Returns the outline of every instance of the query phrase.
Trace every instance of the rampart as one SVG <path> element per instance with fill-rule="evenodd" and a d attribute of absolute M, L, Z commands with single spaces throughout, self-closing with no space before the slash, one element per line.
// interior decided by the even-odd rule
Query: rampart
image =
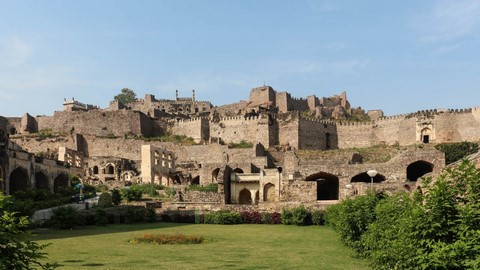
<path fill-rule="evenodd" d="M 99 136 L 124 136 L 129 134 L 140 135 L 148 137 L 154 135 L 157 130 L 155 122 L 143 113 L 136 111 L 103 111 L 94 110 L 85 112 L 55 112 L 53 116 L 43 116 L 35 118 L 38 124 L 38 130 L 50 129 L 55 132 L 67 134 L 76 133 L 87 134 L 93 134 Z"/>
<path fill-rule="evenodd" d="M 196 143 L 201 143 L 209 141 L 210 133 L 209 119 L 206 117 L 199 117 L 199 118 L 172 120 L 170 127 L 170 133 L 178 135 L 184 135 L 193 138 Z"/>
<path fill-rule="evenodd" d="M 225 143 L 240 143 L 242 140 L 245 141 L 254 143 L 259 142 L 268 148 L 272 144 L 270 140 L 271 139 L 270 134 L 272 131 L 269 125 L 269 121 L 267 116 L 261 116 L 244 117 L 242 116 L 221 118 L 219 122 L 210 121 L 210 137 L 215 138 L 220 138 Z"/>

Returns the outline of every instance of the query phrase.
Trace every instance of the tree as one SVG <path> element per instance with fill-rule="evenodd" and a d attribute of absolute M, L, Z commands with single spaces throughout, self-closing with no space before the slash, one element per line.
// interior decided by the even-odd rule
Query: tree
<path fill-rule="evenodd" d="M 0 269 L 11 269 L 15 270 L 26 269 L 53 269 L 57 266 L 47 263 L 43 263 L 39 262 L 46 257 L 46 253 L 41 251 L 48 245 L 40 245 L 35 242 L 28 240 L 29 234 L 27 230 L 29 223 L 28 217 L 23 216 L 19 217 L 13 212 L 8 211 L 7 209 L 11 201 L 10 197 L 4 195 L 0 191 Z"/>
<path fill-rule="evenodd" d="M 132 90 L 128 88 L 123 88 L 121 91 L 121 93 L 115 96 L 114 99 L 124 104 L 130 103 L 135 101 L 137 100 L 136 95 L 136 93 Z"/>

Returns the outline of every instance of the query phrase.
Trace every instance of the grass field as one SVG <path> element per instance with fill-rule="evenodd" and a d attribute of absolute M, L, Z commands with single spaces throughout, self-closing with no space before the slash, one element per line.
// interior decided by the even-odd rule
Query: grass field
<path fill-rule="evenodd" d="M 39 229 L 34 232 L 34 240 L 40 243 L 52 243 L 46 250 L 49 255 L 48 261 L 60 264 L 59 269 L 133 269 L 137 270 L 146 269 L 283 269 L 353 269 L 357 270 L 369 269 L 365 260 L 351 258 L 352 251 L 342 245 L 331 228 L 323 226 L 309 226 L 305 227 L 276 225 L 217 225 L 195 224 L 155 223 L 153 224 L 127 225 L 112 225 L 105 227 L 90 226 L 71 230 L 61 230 Z M 184 245 L 166 245 L 132 244 L 128 240 L 148 234 L 174 234 L 181 233 L 187 235 L 200 235 L 207 239 L 207 243 Z"/>

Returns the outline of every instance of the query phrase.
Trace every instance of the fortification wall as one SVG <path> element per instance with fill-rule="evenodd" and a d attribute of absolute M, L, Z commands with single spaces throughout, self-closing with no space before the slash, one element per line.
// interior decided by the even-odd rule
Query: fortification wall
<path fill-rule="evenodd" d="M 299 98 L 294 98 L 294 97 L 290 99 L 289 104 L 289 110 L 298 111 L 304 111 L 309 110 L 309 107 L 307 99 Z"/>
<path fill-rule="evenodd" d="M 233 116 L 242 115 L 247 105 L 247 102 L 242 100 L 241 102 L 226 105 L 215 107 L 215 109 L 214 110 L 222 116 L 228 116 L 232 117 Z"/>
<path fill-rule="evenodd" d="M 194 119 L 181 120 L 175 121 L 171 126 L 170 133 L 178 135 L 184 135 L 193 138 L 196 143 L 199 143 L 209 141 L 209 135 L 210 131 L 209 122 L 208 118 L 192 118 Z"/>
<path fill-rule="evenodd" d="M 277 92 L 276 95 L 276 103 L 279 112 L 285 112 L 289 111 L 289 102 L 291 98 L 289 93 L 285 92 Z"/>
<path fill-rule="evenodd" d="M 444 142 L 467 141 L 480 141 L 480 109 L 473 109 L 472 111 L 464 112 L 466 111 L 458 112 L 448 112 L 436 115 L 434 121 L 434 126 L 436 134 L 436 141 L 434 142 L 440 143 Z"/>
<path fill-rule="evenodd" d="M 257 116 L 255 117 L 229 117 L 223 118 L 218 122 L 210 122 L 210 137 L 220 138 L 224 143 L 239 143 L 243 140 L 254 143 L 259 142 L 266 147 L 270 147 L 270 131 L 267 117 Z"/>
<path fill-rule="evenodd" d="M 104 111 L 92 110 L 94 111 L 82 112 L 55 112 L 53 116 L 44 116 L 36 118 L 39 130 L 46 129 L 52 129 L 54 132 L 65 133 L 69 134 L 74 132 L 84 134 L 89 134 L 101 136 L 123 136 L 126 134 L 133 134 L 147 136 L 151 136 L 151 131 L 152 129 L 147 126 L 154 124 L 150 119 L 140 112 L 136 111 Z"/>
<path fill-rule="evenodd" d="M 307 119 L 299 118 L 298 131 L 299 149 L 319 150 L 323 150 L 328 149 L 337 148 L 338 144 L 337 134 L 336 127 L 335 123 L 328 121 L 323 121 L 312 119 Z"/>
<path fill-rule="evenodd" d="M 299 150 L 299 115 L 298 111 L 293 113 L 289 113 L 281 114 L 277 115 L 278 125 L 278 138 L 280 146 L 289 146 Z"/>
<path fill-rule="evenodd" d="M 251 90 L 249 98 L 249 102 L 248 102 L 250 106 L 256 106 L 264 104 L 271 104 L 272 106 L 276 106 L 276 91 L 275 91 L 269 86 L 261 86 L 263 87 L 258 87 L 254 88 Z"/>

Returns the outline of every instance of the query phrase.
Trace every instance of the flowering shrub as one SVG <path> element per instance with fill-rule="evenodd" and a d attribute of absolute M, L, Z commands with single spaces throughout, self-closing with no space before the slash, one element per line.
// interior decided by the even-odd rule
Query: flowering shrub
<path fill-rule="evenodd" d="M 203 236 L 184 235 L 179 233 L 172 235 L 156 235 L 146 234 L 140 238 L 135 238 L 129 242 L 136 244 L 144 243 L 160 245 L 171 244 L 199 244 L 205 241 L 204 240 Z"/>

